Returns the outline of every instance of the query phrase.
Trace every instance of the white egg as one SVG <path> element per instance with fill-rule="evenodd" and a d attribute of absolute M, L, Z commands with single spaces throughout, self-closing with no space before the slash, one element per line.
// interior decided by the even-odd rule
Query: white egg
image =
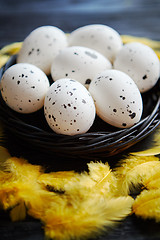
<path fill-rule="evenodd" d="M 44 111 L 46 119 L 49 125 L 56 133 L 68 135 L 74 135 L 83 133 L 87 132 L 92 125 L 94 121 L 95 117 L 95 107 L 94 102 L 90 94 L 86 88 L 82 84 L 72 79 L 66 78 L 64 79 L 60 79 L 53 83 L 50 87 L 45 98 L 44 107 Z"/>
<path fill-rule="evenodd" d="M 130 127 L 139 121 L 141 118 L 143 106 L 142 102 L 142 98 L 139 90 L 133 80 L 126 74 L 120 71 L 116 70 L 106 70 L 100 74 L 92 81 L 90 85 L 89 90 L 95 102 L 96 107 L 97 115 L 106 122 L 116 127 L 122 128 L 126 128 Z"/>
<path fill-rule="evenodd" d="M 123 47 L 116 57 L 114 64 L 114 68 L 118 70 L 122 71 L 126 73 L 134 80 L 138 87 L 140 91 L 141 92 L 145 92 L 152 88 L 156 83 L 158 80 L 160 73 L 160 67 L 159 60 L 157 56 L 153 50 L 148 46 L 141 43 L 135 42 L 131 43 L 129 43 L 123 46 Z"/>
<path fill-rule="evenodd" d="M 56 55 L 63 49 L 68 46 L 67 45 L 67 38 L 64 32 L 60 29 L 56 27 L 52 26 L 43 26 L 34 30 L 27 36 L 22 45 L 22 47 L 18 55 L 17 60 L 18 63 L 27 62 L 35 65 L 45 72 L 47 75 L 51 73 L 50 72 L 51 64 Z"/>
<path fill-rule="evenodd" d="M 75 79 L 87 87 L 95 76 L 99 73 L 104 70 L 112 68 L 111 64 L 108 59 L 107 59 L 102 55 L 94 50 L 88 48 L 77 46 L 73 46 L 75 47 L 70 47 L 66 48 L 60 52 L 54 60 L 51 69 L 51 73 L 52 77 L 55 81 L 61 78 L 66 78 L 66 77 Z"/>
<path fill-rule="evenodd" d="M 35 66 L 27 63 L 21 63 L 13 65 L 5 71 L 2 77 L 0 84 L 1 93 L 4 100 L 9 107 L 18 112 L 23 113 L 31 113 L 36 111 L 43 107 L 44 103 L 44 98 L 47 91 L 49 87 L 49 81 L 45 73 Z"/>
<path fill-rule="evenodd" d="M 109 59 L 112 62 L 120 49 L 121 49 L 122 45 L 122 41 L 120 36 L 118 32 L 112 28 L 108 26 L 99 24 L 90 24 L 92 25 L 87 25 L 79 28 L 73 31 L 70 35 L 68 40 L 69 44 L 69 46 L 82 46 L 86 47 L 91 48 L 99 52 Z"/>

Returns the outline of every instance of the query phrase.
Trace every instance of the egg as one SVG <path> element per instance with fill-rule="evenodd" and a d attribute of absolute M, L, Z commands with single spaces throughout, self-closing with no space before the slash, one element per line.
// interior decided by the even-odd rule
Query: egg
<path fill-rule="evenodd" d="M 119 33 L 114 29 L 106 25 L 98 24 L 90 24 L 92 25 L 87 25 L 79 28 L 70 33 L 68 40 L 69 44 L 69 46 L 82 46 L 94 49 L 102 54 L 112 62 L 122 46 L 122 41 Z"/>
<path fill-rule="evenodd" d="M 114 62 L 114 68 L 118 70 L 122 71 L 129 75 L 134 81 L 137 85 L 140 91 L 141 92 L 145 92 L 151 89 L 156 83 L 157 82 L 160 75 L 160 67 L 159 60 L 157 56 L 153 50 L 148 46 L 144 44 L 136 42 L 132 42 L 134 43 L 129 43 L 124 45 L 121 50 L 116 57 L 115 61 Z"/>
<path fill-rule="evenodd" d="M 138 88 L 132 79 L 126 74 L 120 71 L 111 69 L 113 70 L 108 70 L 104 71 L 96 76 L 94 80 L 91 83 L 89 87 L 89 91 L 94 99 L 96 107 L 97 115 L 106 122 L 111 125 L 120 128 L 127 128 L 132 126 L 138 122 L 141 118 L 143 107 L 142 98 L 140 92 Z"/>
<path fill-rule="evenodd" d="M 79 46 L 72 46 L 74 47 L 70 47 L 66 48 L 60 52 L 54 60 L 51 67 L 51 75 L 54 80 L 55 81 L 61 78 L 72 78 L 78 81 L 82 84 L 87 87 L 95 76 L 96 75 L 102 71 L 106 69 L 110 69 L 112 67 L 110 61 L 107 59 L 102 55 L 96 51 L 91 49 Z"/>
<path fill-rule="evenodd" d="M 50 84 L 48 79 L 44 72 L 35 66 L 31 64 L 25 63 L 19 63 L 13 65 L 6 70 L 3 75 L 0 84 L 1 95 L 8 106 L 12 109 L 20 113 L 31 113 L 36 111 L 43 107 L 44 103 L 44 98 Z"/>
<path fill-rule="evenodd" d="M 60 29 L 56 27 L 52 26 L 44 26 L 37 28 L 34 30 L 24 39 L 21 50 L 18 54 L 17 59 L 17 63 L 22 63 L 27 62 L 25 63 L 30 63 L 37 66 L 38 67 L 48 75 L 50 74 L 50 72 L 51 64 L 56 55 L 63 49 L 68 46 L 67 45 L 67 38 L 65 33 Z"/>
<path fill-rule="evenodd" d="M 48 124 L 52 130 L 59 134 L 72 135 L 81 134 L 87 132 L 93 124 L 95 117 L 95 107 L 94 102 L 90 94 L 86 88 L 82 84 L 77 81 L 73 79 L 67 78 L 63 78 L 65 79 L 60 79 L 53 83 L 50 87 L 46 95 L 44 105 L 44 112 L 46 120 Z"/>

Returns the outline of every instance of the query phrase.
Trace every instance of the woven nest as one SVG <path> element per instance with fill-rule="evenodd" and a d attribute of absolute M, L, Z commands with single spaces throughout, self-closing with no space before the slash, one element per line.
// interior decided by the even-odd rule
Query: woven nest
<path fill-rule="evenodd" d="M 94 160 L 96 159 L 100 159 L 115 155 L 122 152 L 135 144 L 145 138 L 157 128 L 160 123 L 160 82 L 159 80 L 155 87 L 147 93 L 143 93 L 142 95 L 144 107 L 142 119 L 135 125 L 126 129 L 121 129 L 115 128 L 109 125 L 96 116 L 95 122 L 91 128 L 87 133 L 73 136 L 68 136 L 54 133 L 48 126 L 44 117 L 43 109 L 40 110 L 32 114 L 24 114 L 17 113 L 8 107 L 0 95 L 0 118 L 4 125 L 5 134 L 1 139 L 1 143 L 5 144 L 7 142 L 7 138 L 14 138 L 19 147 L 27 146 L 27 150 L 34 150 L 40 153 L 68 158 L 81 158 Z M 0 73 L 0 78 L 6 69 L 16 62 L 16 56 L 13 56 L 1 70 Z"/>

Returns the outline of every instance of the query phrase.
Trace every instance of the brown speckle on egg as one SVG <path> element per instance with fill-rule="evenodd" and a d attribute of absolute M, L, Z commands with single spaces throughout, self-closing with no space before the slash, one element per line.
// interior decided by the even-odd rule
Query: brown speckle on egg
<path fill-rule="evenodd" d="M 121 95 L 120 98 L 123 100 L 127 99 L 125 97 Z"/>
<path fill-rule="evenodd" d="M 131 114 L 128 116 L 132 119 L 134 119 L 136 117 L 136 113 L 135 112 Z"/>
<path fill-rule="evenodd" d="M 142 78 L 144 81 L 147 77 L 147 76 L 146 73 Z"/>
<path fill-rule="evenodd" d="M 86 79 L 85 84 L 88 85 L 91 83 L 91 79 Z"/>
<path fill-rule="evenodd" d="M 56 117 L 55 119 L 54 115 L 52 115 L 52 119 L 56 122 Z"/>

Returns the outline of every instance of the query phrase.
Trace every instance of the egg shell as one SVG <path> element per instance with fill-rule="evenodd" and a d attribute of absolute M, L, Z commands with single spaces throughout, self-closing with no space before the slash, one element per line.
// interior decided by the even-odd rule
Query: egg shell
<path fill-rule="evenodd" d="M 70 47 L 66 48 L 60 52 L 54 60 L 52 64 L 51 71 L 51 75 L 54 80 L 55 81 L 61 78 L 66 78 L 66 77 L 75 79 L 76 80 L 87 87 L 95 76 L 99 73 L 104 70 L 109 69 L 112 67 L 110 61 L 107 59 L 102 55 L 96 51 L 91 49 L 79 46 L 72 46 L 74 47 Z"/>
<path fill-rule="evenodd" d="M 126 128 L 130 127 L 139 121 L 141 118 L 143 107 L 142 98 L 139 90 L 133 80 L 126 74 L 120 71 L 116 70 L 106 70 L 100 74 L 94 79 L 90 85 L 89 90 L 95 102 L 97 114 L 99 117 L 109 124 L 119 128 Z"/>
<path fill-rule="evenodd" d="M 158 80 L 160 73 L 160 67 L 159 60 L 157 56 L 153 50 L 148 46 L 144 44 L 136 42 L 132 42 L 134 43 L 129 43 L 124 45 L 120 52 L 118 54 L 114 62 L 114 68 L 118 70 L 122 71 L 129 75 L 135 82 L 139 88 L 140 92 L 145 92 L 149 90 L 155 85 Z"/>
<path fill-rule="evenodd" d="M 31 113 L 36 111 L 43 107 L 45 95 L 49 87 L 49 81 L 45 73 L 35 66 L 27 63 L 19 63 L 14 65 L 13 65 L 5 71 L 2 77 L 0 84 L 1 93 L 4 100 L 9 107 L 18 112 L 23 113 Z"/>
<path fill-rule="evenodd" d="M 17 63 L 21 63 L 23 62 L 30 63 L 37 66 L 38 67 L 48 75 L 50 74 L 50 70 L 52 62 L 56 55 L 63 49 L 68 46 L 66 34 L 60 29 L 56 27 L 52 26 L 43 26 L 38 28 L 37 28 L 30 33 L 25 39 L 22 45 L 22 47 L 18 55 L 17 59 Z"/>
<path fill-rule="evenodd" d="M 72 79 L 66 78 L 64 79 L 60 79 L 53 83 L 50 87 L 45 98 L 44 107 L 44 113 L 47 121 L 52 130 L 60 134 L 70 135 L 74 135 L 83 133 L 87 132 L 92 125 L 94 121 L 95 117 L 95 107 L 94 102 L 90 94 L 86 88 L 82 84 Z"/>
<path fill-rule="evenodd" d="M 91 48 L 99 52 L 109 59 L 112 62 L 122 46 L 122 41 L 120 36 L 118 32 L 114 29 L 106 25 L 98 24 L 90 24 L 92 25 L 87 25 L 79 28 L 70 33 L 68 40 L 69 44 L 69 46 L 82 46 L 86 47 Z"/>

